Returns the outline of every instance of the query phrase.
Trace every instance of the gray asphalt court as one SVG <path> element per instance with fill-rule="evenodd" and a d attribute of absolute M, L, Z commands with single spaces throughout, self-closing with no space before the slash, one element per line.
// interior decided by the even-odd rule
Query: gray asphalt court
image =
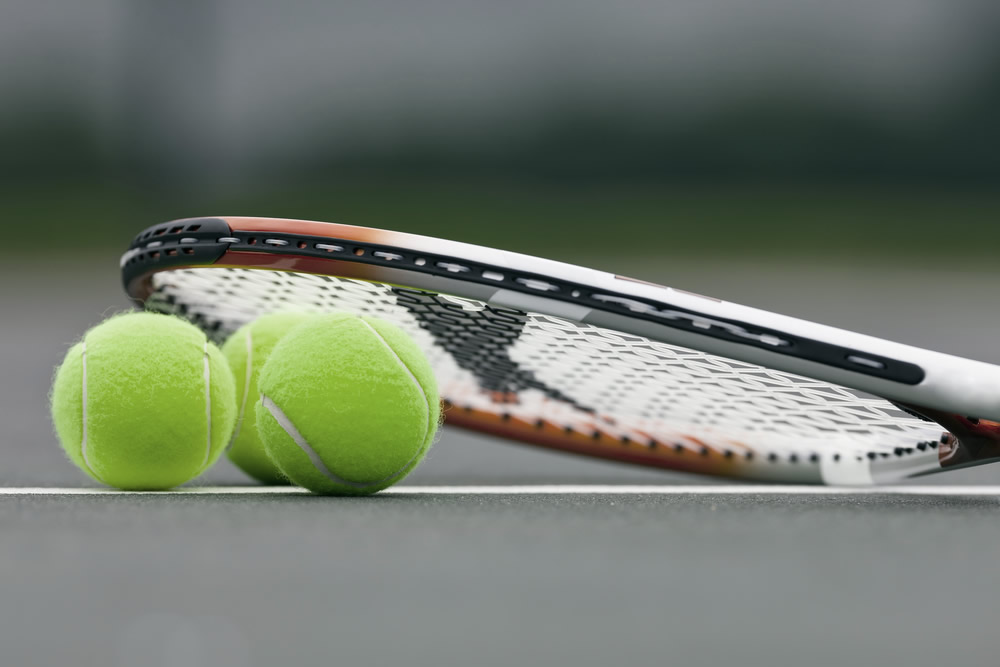
<path fill-rule="evenodd" d="M 250 481 L 225 460 L 195 483 L 203 492 L 160 494 L 102 493 L 65 459 L 49 425 L 46 397 L 53 367 L 88 327 L 127 306 L 118 283 L 114 254 L 97 260 L 66 260 L 55 271 L 4 262 L 0 402 L 0 665 L 33 665 L 413 665 L 1000 665 L 995 628 L 999 594 L 1000 520 L 1000 467 L 985 467 L 926 478 L 903 492 L 831 493 L 795 492 L 585 460 L 446 428 L 426 462 L 393 493 L 356 500 L 247 488 Z M 602 258 L 597 267 L 985 361 L 999 362 L 995 290 L 1000 272 L 959 266 L 777 265 L 773 262 L 619 261 Z"/>

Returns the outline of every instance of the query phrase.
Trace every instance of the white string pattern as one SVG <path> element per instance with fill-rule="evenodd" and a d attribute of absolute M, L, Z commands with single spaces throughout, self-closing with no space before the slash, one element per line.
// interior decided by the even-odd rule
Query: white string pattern
<path fill-rule="evenodd" d="M 942 428 L 913 417 L 887 401 L 832 384 L 552 316 L 497 309 L 477 301 L 349 279 L 264 270 L 201 268 L 163 272 L 153 275 L 155 291 L 146 306 L 187 317 L 220 339 L 259 315 L 278 310 L 347 311 L 385 318 L 407 331 L 425 351 L 436 371 L 443 398 L 455 404 L 534 422 L 540 420 L 587 434 L 593 430 L 639 443 L 654 442 L 697 449 L 708 443 L 714 448 L 806 457 L 820 451 L 883 452 L 938 439 Z"/>

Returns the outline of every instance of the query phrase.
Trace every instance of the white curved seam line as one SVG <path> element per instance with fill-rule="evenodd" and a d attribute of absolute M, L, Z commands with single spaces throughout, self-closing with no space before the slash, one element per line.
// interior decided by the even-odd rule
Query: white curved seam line
<path fill-rule="evenodd" d="M 424 413 L 424 424 L 421 431 L 423 435 L 420 446 L 411 458 L 400 469 L 383 479 L 372 484 L 379 484 L 391 480 L 407 469 L 423 452 L 426 441 L 429 428 L 430 411 L 430 401 L 421 385 L 413 373 L 396 352 L 380 334 L 364 319 L 360 319 L 386 348 L 390 352 L 397 362 L 408 374 L 417 390 L 425 401 L 426 409 Z"/>
<path fill-rule="evenodd" d="M 246 364 L 245 383 L 238 421 L 233 435 L 226 449 L 231 449 L 236 440 L 240 435 L 245 417 L 251 383 L 253 375 L 252 371 L 253 363 L 253 353 L 252 332 L 247 331 L 247 351 Z"/>
<path fill-rule="evenodd" d="M 82 345 L 81 357 L 82 365 L 82 427 L 81 450 L 81 455 L 88 469 L 93 475 L 93 469 L 89 461 L 87 453 L 87 448 L 88 412 L 87 408 L 88 390 L 87 361 L 87 351 L 86 340 Z"/>
<path fill-rule="evenodd" d="M 81 357 L 82 367 L 82 422 L 81 455 L 85 465 L 92 476 L 102 482 L 104 482 L 103 478 L 96 473 L 88 458 L 87 448 L 88 440 L 88 413 L 87 409 L 88 385 L 87 352 L 87 347 L 85 339 L 82 345 Z"/>
<path fill-rule="evenodd" d="M 409 376 L 417 390 L 424 400 L 427 409 L 424 413 L 425 419 L 425 423 L 422 432 L 427 434 L 428 423 L 430 412 L 430 402 L 423 388 L 413 373 L 389 344 L 369 323 L 362 319 L 360 321 L 368 328 L 385 347 Z"/>
<path fill-rule="evenodd" d="M 212 413 L 211 390 L 211 376 L 209 350 L 209 343 L 206 339 L 204 346 L 204 375 L 206 402 L 207 432 L 207 445 L 203 465 L 207 465 L 211 455 L 212 437 Z"/>
<path fill-rule="evenodd" d="M 372 482 L 358 483 L 343 479 L 330 471 L 314 449 L 310 445 L 283 411 L 267 395 L 261 394 L 261 402 L 284 431 L 307 456 L 318 471 L 334 483 L 358 489 L 365 489 L 379 482 Z"/>

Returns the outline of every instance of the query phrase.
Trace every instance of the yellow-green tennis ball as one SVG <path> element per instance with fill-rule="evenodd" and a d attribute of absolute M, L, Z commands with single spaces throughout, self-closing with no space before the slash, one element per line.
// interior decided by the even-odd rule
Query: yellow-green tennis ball
<path fill-rule="evenodd" d="M 313 316 L 303 313 L 287 312 L 266 315 L 241 328 L 227 340 L 221 349 L 232 369 L 236 383 L 237 401 L 239 412 L 235 434 L 227 452 L 229 459 L 249 475 L 266 484 L 288 484 L 288 481 L 267 454 L 257 431 L 254 403 L 259 399 L 258 383 L 260 372 L 275 345 L 293 328 Z"/>
<path fill-rule="evenodd" d="M 258 429 L 270 457 L 290 480 L 319 494 L 366 495 L 385 488 L 404 478 L 423 458 L 433 441 L 441 414 L 435 378 L 429 362 L 413 340 L 397 327 L 375 318 L 338 314 L 317 316 L 293 329 L 276 345 L 260 375 L 261 400 L 256 405 Z"/>
<path fill-rule="evenodd" d="M 214 463 L 231 437 L 236 419 L 235 388 L 231 370 L 221 352 L 194 326 L 177 318 L 149 313 L 136 313 L 115 317 L 89 331 L 81 342 L 72 347 L 56 374 L 51 399 L 52 417 L 62 446 L 71 460 L 94 479 L 124 490 L 160 490 L 174 487 L 196 477 Z"/>

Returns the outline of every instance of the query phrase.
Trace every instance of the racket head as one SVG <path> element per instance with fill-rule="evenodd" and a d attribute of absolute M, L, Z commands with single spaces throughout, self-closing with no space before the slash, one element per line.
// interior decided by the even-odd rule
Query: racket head
<path fill-rule="evenodd" d="M 149 228 L 135 238 L 121 263 L 127 293 L 142 307 L 187 317 L 219 342 L 248 321 L 277 310 L 345 311 L 385 318 L 407 330 L 428 354 L 438 376 L 447 423 L 554 449 L 668 469 L 769 481 L 840 484 L 887 482 L 997 458 L 1000 426 L 989 420 L 960 416 L 982 407 L 969 397 L 942 390 L 955 372 L 967 372 L 1000 388 L 1000 371 L 995 367 L 913 348 L 582 267 L 440 239 L 360 227 L 308 221 L 234 217 L 179 220 Z"/>

